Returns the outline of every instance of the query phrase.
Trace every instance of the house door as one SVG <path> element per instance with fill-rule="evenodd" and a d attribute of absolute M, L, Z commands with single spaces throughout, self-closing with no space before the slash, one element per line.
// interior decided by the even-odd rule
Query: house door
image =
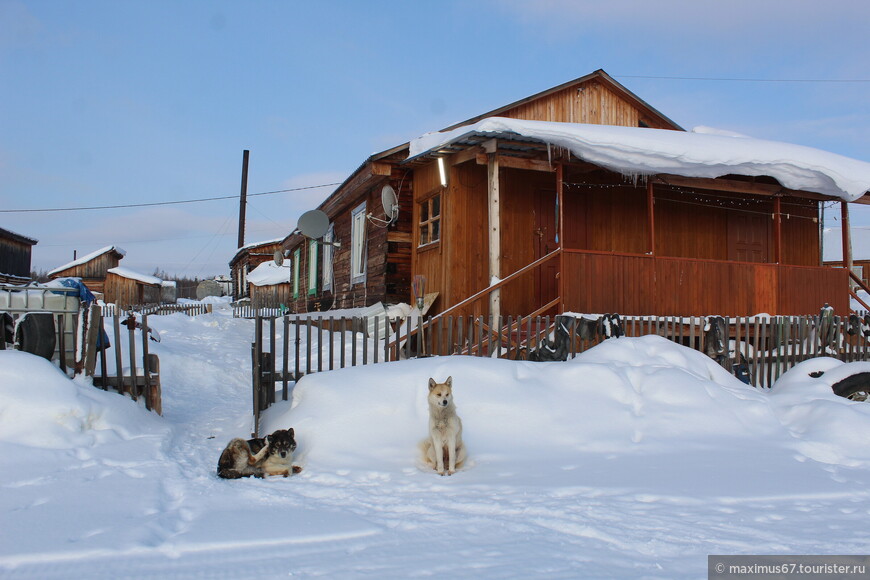
<path fill-rule="evenodd" d="M 555 190 L 549 189 L 542 189 L 537 192 L 535 198 L 535 228 L 533 232 L 532 239 L 535 260 L 542 258 L 558 248 L 557 197 Z M 558 260 L 553 259 L 536 270 L 536 293 L 540 300 L 540 306 L 557 298 L 557 282 L 556 277 L 558 265 Z"/>
<path fill-rule="evenodd" d="M 760 214 L 740 212 L 733 212 L 728 214 L 728 259 L 734 261 L 765 263 L 770 262 L 770 252 L 771 220 L 769 214 Z"/>

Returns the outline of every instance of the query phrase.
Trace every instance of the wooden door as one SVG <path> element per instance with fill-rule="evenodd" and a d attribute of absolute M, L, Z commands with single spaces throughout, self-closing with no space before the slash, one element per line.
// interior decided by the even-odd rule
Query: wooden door
<path fill-rule="evenodd" d="M 771 219 L 770 215 L 744 212 L 731 212 L 728 216 L 728 259 L 732 261 L 767 263 L 771 261 L 770 256 Z"/>
<path fill-rule="evenodd" d="M 541 189 L 536 192 L 534 209 L 535 217 L 532 238 L 535 260 L 543 257 L 558 248 L 557 236 L 558 232 L 557 215 L 558 210 L 556 193 L 554 189 Z M 557 280 L 556 280 L 558 260 L 553 259 L 537 269 L 535 288 L 541 306 L 557 298 Z"/>

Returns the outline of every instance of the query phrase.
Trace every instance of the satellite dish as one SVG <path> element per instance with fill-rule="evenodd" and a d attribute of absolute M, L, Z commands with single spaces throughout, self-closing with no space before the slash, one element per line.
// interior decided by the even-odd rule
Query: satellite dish
<path fill-rule="evenodd" d="M 281 267 L 283 264 L 284 260 L 284 256 L 282 250 L 279 249 L 274 252 L 273 256 L 274 262 L 276 266 Z"/>
<path fill-rule="evenodd" d="M 398 217 L 399 208 L 397 195 L 394 189 L 389 185 L 385 185 L 382 189 L 381 193 L 383 209 L 385 214 L 391 222 Z"/>
<path fill-rule="evenodd" d="M 301 215 L 297 224 L 297 228 L 305 237 L 316 239 L 323 237 L 327 231 L 329 226 L 329 218 L 325 213 L 319 210 L 310 210 Z"/>

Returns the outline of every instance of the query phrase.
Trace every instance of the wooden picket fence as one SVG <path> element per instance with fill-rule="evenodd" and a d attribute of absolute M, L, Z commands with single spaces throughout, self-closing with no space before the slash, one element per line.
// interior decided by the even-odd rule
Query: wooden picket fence
<path fill-rule="evenodd" d="M 92 305 L 88 312 L 88 322 L 86 328 L 86 347 L 84 357 L 84 374 L 92 378 L 94 386 L 106 390 L 113 390 L 118 393 L 130 396 L 134 401 L 142 398 L 147 409 L 162 415 L 162 392 L 160 380 L 160 365 L 157 355 L 149 352 L 149 342 L 151 335 L 147 314 L 138 316 L 132 315 L 123 316 L 117 312 L 107 318 L 111 318 L 110 331 L 103 335 L 104 326 L 104 317 L 99 306 Z M 102 343 L 108 337 L 109 346 Z M 124 364 L 130 365 L 125 371 Z M 137 341 L 142 344 L 137 347 Z"/>
<path fill-rule="evenodd" d="M 140 315 L 168 315 L 176 313 L 182 313 L 190 316 L 194 316 L 211 313 L 213 309 L 211 304 L 193 303 L 188 304 L 155 304 L 137 305 L 124 308 L 119 308 L 114 304 L 106 304 L 101 306 L 101 312 L 104 317 L 110 317 L 130 312 L 134 312 Z"/>
<path fill-rule="evenodd" d="M 418 330 L 411 320 L 391 321 L 383 317 L 357 318 L 280 318 L 256 316 L 252 348 L 253 404 L 256 433 L 259 428 L 259 414 L 280 397 L 287 401 L 292 384 L 307 374 L 343 368 L 425 356 L 463 355 L 537 360 L 557 343 L 556 323 L 561 317 L 477 317 L 467 316 L 426 318 Z M 705 353 L 746 382 L 760 388 L 769 388 L 786 371 L 799 362 L 819 356 L 831 356 L 847 362 L 870 359 L 870 324 L 846 317 L 820 316 L 788 317 L 743 317 L 722 319 L 723 332 L 715 345 L 711 342 L 709 317 L 620 316 L 620 329 L 582 331 L 580 317 L 563 319 L 563 335 L 569 337 L 561 347 L 565 359 L 573 358 L 605 340 L 619 335 L 633 337 L 653 334 Z"/>

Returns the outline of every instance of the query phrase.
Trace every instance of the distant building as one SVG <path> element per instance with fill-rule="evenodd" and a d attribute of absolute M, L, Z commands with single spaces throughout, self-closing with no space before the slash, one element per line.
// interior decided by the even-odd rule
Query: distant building
<path fill-rule="evenodd" d="M 57 268 L 49 272 L 49 277 L 53 279 L 68 277 L 80 278 L 85 285 L 93 292 L 101 294 L 105 293 L 105 286 L 107 275 L 110 269 L 118 267 L 126 252 L 119 247 L 113 245 L 102 248 Z"/>
<path fill-rule="evenodd" d="M 31 247 L 39 242 L 36 240 L 8 230 L 0 228 L 0 283 L 8 283 L 17 284 L 29 282 L 31 278 Z"/>

